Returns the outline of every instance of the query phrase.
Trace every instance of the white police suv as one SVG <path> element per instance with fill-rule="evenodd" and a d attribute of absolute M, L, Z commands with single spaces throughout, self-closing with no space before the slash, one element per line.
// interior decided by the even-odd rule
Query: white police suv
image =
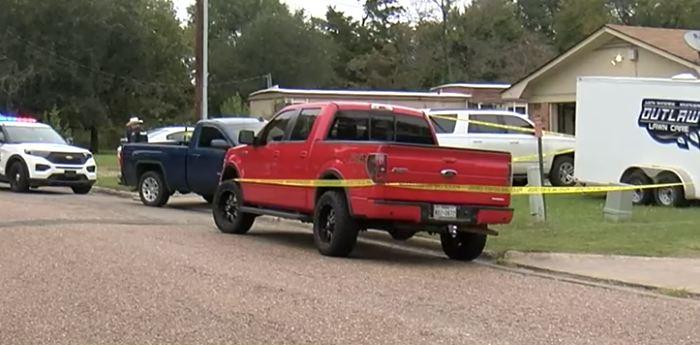
<path fill-rule="evenodd" d="M 32 188 L 36 188 L 44 186 L 54 186 L 69 187 L 77 194 L 88 194 L 96 180 L 96 164 L 91 151 L 70 145 L 52 128 L 46 124 L 38 123 L 35 119 L 23 117 L 11 117 L 0 115 L 0 182 L 9 183 L 13 192 L 25 192 Z"/>

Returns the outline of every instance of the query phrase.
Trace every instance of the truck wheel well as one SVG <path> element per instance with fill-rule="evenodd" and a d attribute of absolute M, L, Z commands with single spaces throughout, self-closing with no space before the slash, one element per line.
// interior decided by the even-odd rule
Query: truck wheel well
<path fill-rule="evenodd" d="M 16 156 L 12 156 L 7 162 L 5 169 L 6 173 L 8 172 L 12 165 L 16 162 L 23 162 L 23 161 L 19 156 L 15 155 Z"/>
<path fill-rule="evenodd" d="M 222 183 L 224 181 L 235 179 L 240 177 L 238 171 L 234 168 L 229 166 L 225 168 L 222 174 L 221 179 Z"/>
<path fill-rule="evenodd" d="M 163 174 L 163 172 L 161 166 L 157 164 L 153 163 L 143 163 L 137 165 L 136 170 L 137 184 L 139 180 L 140 181 L 142 175 L 150 171 L 155 171 L 160 173 Z"/>
<path fill-rule="evenodd" d="M 339 192 L 343 194 L 346 198 L 349 210 L 352 215 L 352 206 L 349 199 L 349 195 L 346 193 L 345 188 L 341 187 L 320 187 L 316 189 L 314 197 L 314 205 L 316 205 L 321 196 L 325 193 L 329 191 L 334 190 Z M 321 176 L 320 180 L 341 180 L 340 177 L 333 173 L 328 173 Z"/>

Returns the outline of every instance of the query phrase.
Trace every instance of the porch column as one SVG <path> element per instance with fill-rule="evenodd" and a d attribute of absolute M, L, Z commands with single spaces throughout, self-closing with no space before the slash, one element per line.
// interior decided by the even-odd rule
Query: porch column
<path fill-rule="evenodd" d="M 550 125 L 550 103 L 528 103 L 528 117 L 532 120 L 539 115 L 542 121 L 543 129 L 547 130 L 551 130 Z"/>

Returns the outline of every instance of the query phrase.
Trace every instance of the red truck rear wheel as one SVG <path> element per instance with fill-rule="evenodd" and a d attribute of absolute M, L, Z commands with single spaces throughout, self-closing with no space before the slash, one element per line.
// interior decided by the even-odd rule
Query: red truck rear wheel
<path fill-rule="evenodd" d="M 360 228 L 355 219 L 351 216 L 345 195 L 340 191 L 332 190 L 326 192 L 318 199 L 314 213 L 313 229 L 314 239 L 320 253 L 325 256 L 342 257 L 348 256 L 353 250 L 357 240 Z"/>
<path fill-rule="evenodd" d="M 472 261 L 479 257 L 483 251 L 486 243 L 487 235 L 467 232 L 458 232 L 455 237 L 448 233 L 441 233 L 441 244 L 444 252 L 451 260 L 466 261 Z"/>

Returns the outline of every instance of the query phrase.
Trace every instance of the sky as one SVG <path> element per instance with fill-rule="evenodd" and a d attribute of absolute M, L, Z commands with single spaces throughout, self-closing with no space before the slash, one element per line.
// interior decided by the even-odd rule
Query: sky
<path fill-rule="evenodd" d="M 363 8 L 358 0 L 281 0 L 286 3 L 293 9 L 303 8 L 312 15 L 318 17 L 324 17 L 327 6 L 334 5 L 339 10 L 356 18 L 360 18 L 363 13 Z M 193 0 L 173 0 L 178 12 L 178 17 L 182 20 L 187 18 L 186 8 L 195 1 Z M 400 0 L 401 4 L 406 7 L 410 7 L 415 0 Z"/>

